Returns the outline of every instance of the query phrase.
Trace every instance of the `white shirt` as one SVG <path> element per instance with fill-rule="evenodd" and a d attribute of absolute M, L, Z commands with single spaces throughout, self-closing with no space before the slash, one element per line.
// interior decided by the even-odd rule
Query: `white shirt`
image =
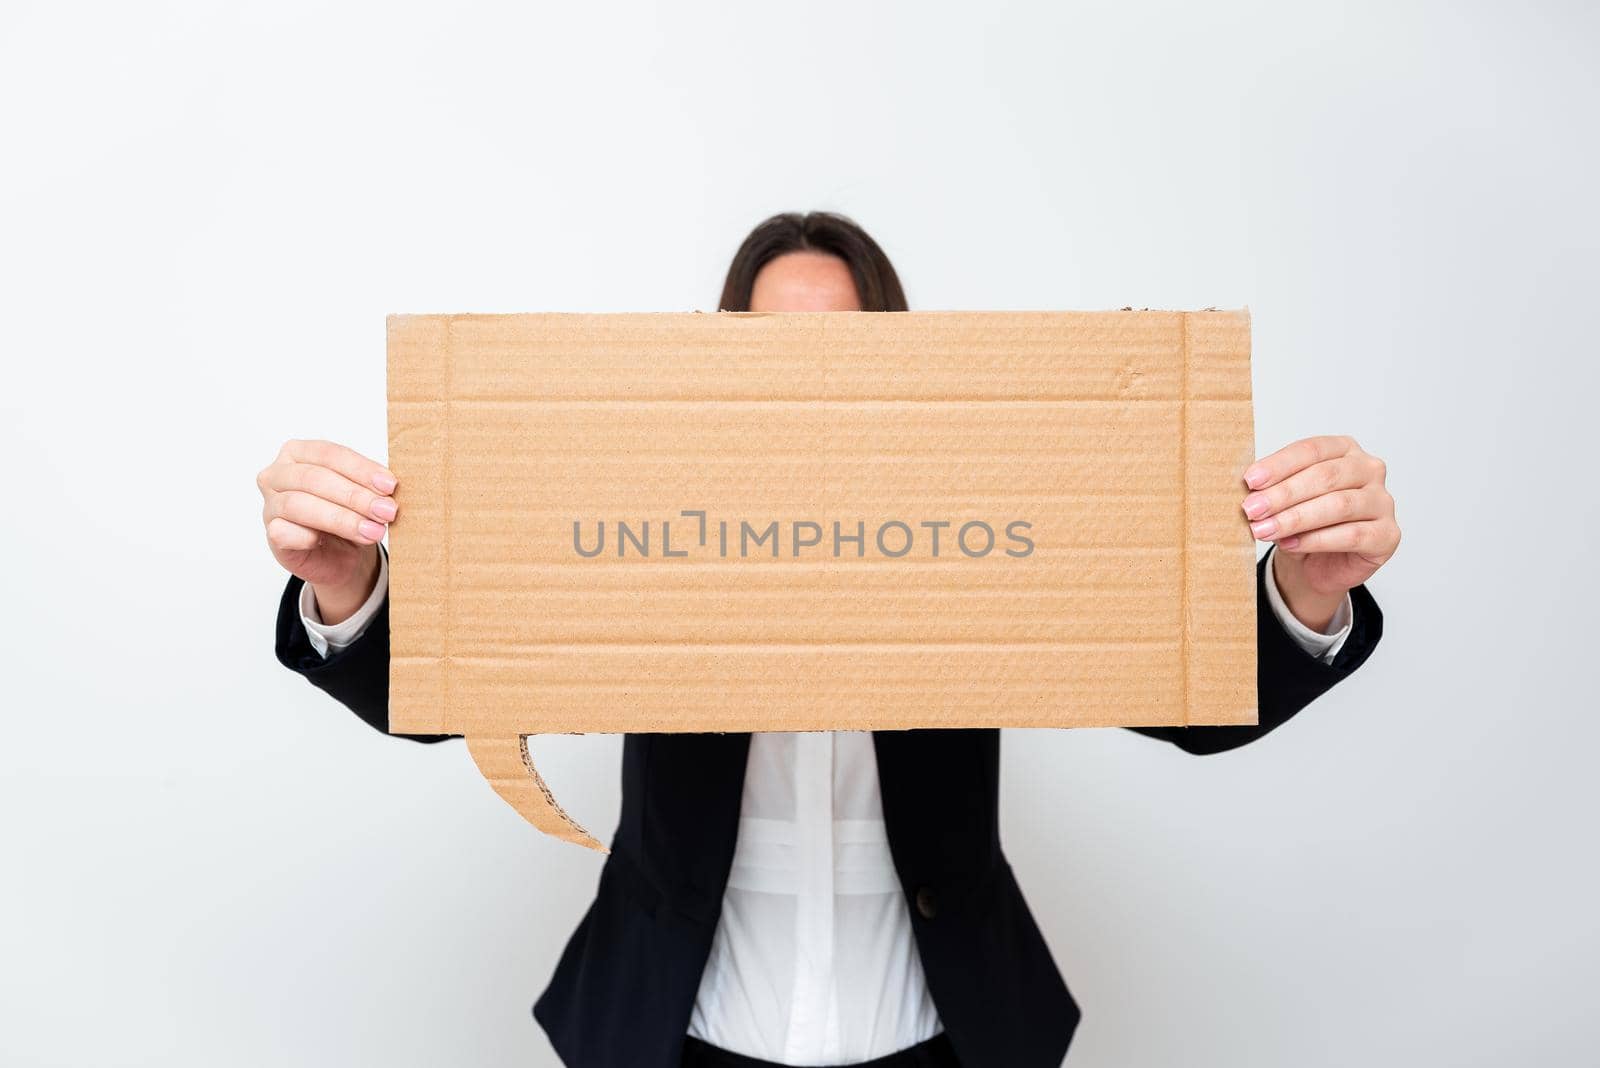
<path fill-rule="evenodd" d="M 741 1055 L 789 1065 L 840 1065 L 872 1060 L 931 1038 L 942 1028 L 924 978 L 905 899 L 888 848 L 871 732 L 753 733 L 744 782 L 737 844 L 720 916 L 690 1022 L 688 1034 Z M 352 616 L 338 624 L 322 624 L 310 584 L 302 588 L 299 609 L 310 642 L 321 656 L 339 651 L 358 639 L 379 609 L 387 592 L 387 554 L 380 544 L 380 569 L 373 592 Z M 1265 591 L 1275 617 L 1302 649 L 1330 663 L 1350 633 L 1353 610 L 1348 594 L 1325 634 L 1304 626 L 1287 610 L 1269 561 Z"/>

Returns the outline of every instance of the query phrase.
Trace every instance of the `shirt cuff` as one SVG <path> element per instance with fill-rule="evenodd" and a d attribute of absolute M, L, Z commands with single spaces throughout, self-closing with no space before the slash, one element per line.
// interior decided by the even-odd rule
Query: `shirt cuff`
<path fill-rule="evenodd" d="M 1273 561 L 1267 560 L 1264 582 L 1268 601 L 1280 624 L 1291 638 L 1307 653 L 1325 663 L 1331 663 L 1351 633 L 1353 618 L 1353 603 L 1348 592 L 1329 624 L 1329 632 L 1319 632 L 1305 625 L 1292 614 L 1283 598 L 1276 581 Z M 1277 550 L 1274 544 L 1268 551 L 1269 556 Z"/>
<path fill-rule="evenodd" d="M 299 607 L 300 617 L 310 643 L 320 656 L 325 658 L 346 648 L 360 638 L 381 608 L 387 589 L 387 554 L 382 542 L 379 542 L 380 566 L 373 590 L 363 604 L 348 618 L 337 624 L 322 623 L 312 586 L 308 583 L 303 584 L 300 594 Z"/>

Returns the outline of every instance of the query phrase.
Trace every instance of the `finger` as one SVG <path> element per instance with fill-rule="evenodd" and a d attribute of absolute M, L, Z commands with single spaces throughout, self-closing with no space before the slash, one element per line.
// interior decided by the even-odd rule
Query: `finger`
<path fill-rule="evenodd" d="M 315 531 L 280 517 L 274 517 L 267 523 L 266 530 L 269 545 L 276 551 L 309 551 L 316 548 L 321 536 Z"/>
<path fill-rule="evenodd" d="M 1282 512 L 1251 524 L 1252 535 L 1261 540 L 1278 540 L 1291 535 L 1343 523 L 1375 519 L 1381 514 L 1373 494 L 1360 490 L 1347 489 L 1321 495 L 1286 509 Z"/>
<path fill-rule="evenodd" d="M 1375 521 L 1359 521 L 1332 525 L 1287 538 L 1277 543 L 1279 548 L 1297 553 L 1350 552 L 1375 560 L 1387 558 L 1394 550 L 1388 524 Z"/>
<path fill-rule="evenodd" d="M 307 492 L 296 490 L 289 490 L 275 495 L 269 505 L 273 518 L 280 517 L 315 530 L 333 534 L 359 544 L 373 544 L 383 539 L 384 525 L 367 518 L 356 512 Z"/>
<path fill-rule="evenodd" d="M 279 492 L 298 490 L 310 493 L 382 523 L 392 522 L 397 514 L 397 506 L 395 501 L 349 479 L 333 469 L 310 463 L 289 462 L 275 465 L 269 476 L 269 487 Z"/>
<path fill-rule="evenodd" d="M 1351 456 L 1344 456 L 1315 464 L 1266 489 L 1249 494 L 1241 503 L 1246 516 L 1253 521 L 1262 519 L 1280 512 L 1291 506 L 1338 490 L 1359 488 L 1370 481 L 1366 468 Z"/>
<path fill-rule="evenodd" d="M 294 462 L 316 464 L 336 471 L 352 481 L 374 488 L 381 494 L 393 493 L 397 480 L 393 474 L 382 465 L 342 445 L 324 440 L 295 440 L 285 443 L 283 455 Z"/>
<path fill-rule="evenodd" d="M 1252 490 L 1261 490 L 1315 464 L 1342 456 L 1351 451 L 1355 443 L 1344 435 L 1329 435 L 1302 439 L 1256 461 L 1244 473 L 1244 481 Z"/>

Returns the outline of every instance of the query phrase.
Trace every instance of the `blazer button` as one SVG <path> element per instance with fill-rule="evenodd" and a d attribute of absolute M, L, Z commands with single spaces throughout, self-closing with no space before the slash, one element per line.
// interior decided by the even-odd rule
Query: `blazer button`
<path fill-rule="evenodd" d="M 932 888 L 924 886 L 916 890 L 915 902 L 918 913 L 925 919 L 931 920 L 937 917 L 938 911 L 938 897 Z"/>

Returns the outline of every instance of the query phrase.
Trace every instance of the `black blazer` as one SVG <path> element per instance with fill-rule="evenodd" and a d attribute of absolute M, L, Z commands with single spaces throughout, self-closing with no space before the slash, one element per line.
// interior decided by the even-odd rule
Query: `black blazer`
<path fill-rule="evenodd" d="M 733 857 L 750 735 L 728 734 L 627 734 L 624 742 L 621 816 L 592 901 L 532 1011 L 566 1064 L 585 1068 L 676 1068 L 718 916 Z M 1079 1009 L 1062 981 L 1002 852 L 997 822 L 999 735 L 998 729 L 885 731 L 874 734 L 885 822 L 893 860 L 905 892 L 927 984 L 951 1044 L 965 1068 L 1058 1068 L 1079 1020 Z M 1137 729 L 1195 754 L 1219 753 L 1255 741 L 1275 729 L 1365 662 L 1382 636 L 1381 610 L 1364 586 L 1353 591 L 1353 631 L 1331 666 L 1300 650 L 1274 618 L 1262 586 L 1264 560 L 1257 568 L 1259 726 Z M 298 616 L 299 578 L 290 578 L 281 598 L 276 629 L 276 657 L 380 731 L 388 731 L 388 602 L 359 641 L 325 660 L 311 646 Z M 445 736 L 401 736 L 438 742 Z"/>

